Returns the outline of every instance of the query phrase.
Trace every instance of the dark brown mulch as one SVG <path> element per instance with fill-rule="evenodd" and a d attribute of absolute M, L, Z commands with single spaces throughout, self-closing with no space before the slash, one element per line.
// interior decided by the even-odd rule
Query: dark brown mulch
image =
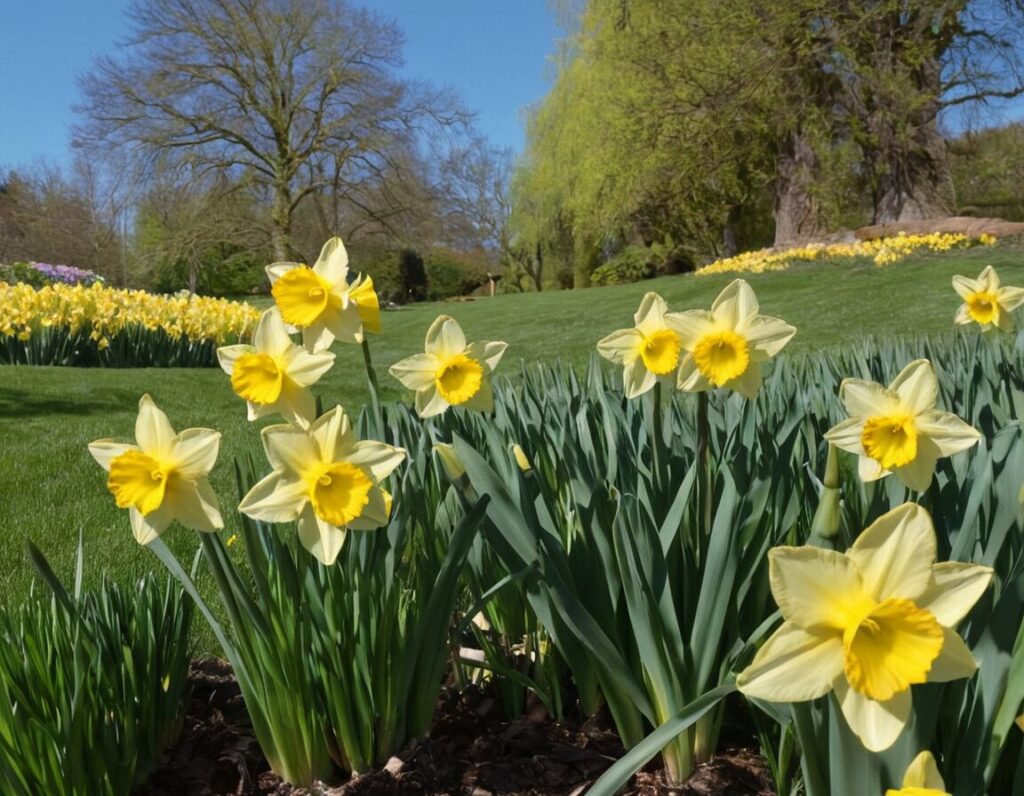
<path fill-rule="evenodd" d="M 539 707 L 512 721 L 505 719 L 497 703 L 481 690 L 472 687 L 462 692 L 447 691 L 442 695 L 430 737 L 412 744 L 383 768 L 339 786 L 314 791 L 325 796 L 390 796 L 394 794 L 464 794 L 468 796 L 570 796 L 582 793 L 623 751 L 612 729 L 594 720 L 579 724 L 553 722 Z M 234 794 L 238 796 L 297 796 L 308 792 L 290 787 L 271 773 L 253 737 L 242 699 L 228 665 L 220 661 L 194 662 L 191 674 L 193 690 L 181 739 L 139 794 L 150 796 Z M 698 769 L 685 786 L 669 789 L 660 771 L 653 769 L 639 773 L 628 793 L 643 796 L 677 793 L 687 796 L 772 796 L 767 768 L 742 727 L 727 725 L 723 734 L 726 750 Z"/>

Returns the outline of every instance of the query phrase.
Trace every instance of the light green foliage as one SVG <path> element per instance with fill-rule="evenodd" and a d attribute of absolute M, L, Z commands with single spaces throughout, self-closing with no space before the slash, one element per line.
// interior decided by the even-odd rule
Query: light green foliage
<path fill-rule="evenodd" d="M 1016 123 L 1000 128 L 993 128 L 974 133 L 966 133 L 950 142 L 951 164 L 960 212 L 982 216 L 993 216 L 1014 221 L 1024 221 L 1024 124 Z"/>
<path fill-rule="evenodd" d="M 82 560 L 80 547 L 75 590 L 70 594 L 36 552 L 37 567 L 54 593 L 48 596 L 33 593 L 24 604 L 0 611 L 0 790 L 7 796 L 127 796 L 141 784 L 179 733 L 188 694 L 189 634 L 192 606 L 177 587 L 149 575 L 127 588 L 105 581 L 97 591 L 81 591 Z"/>

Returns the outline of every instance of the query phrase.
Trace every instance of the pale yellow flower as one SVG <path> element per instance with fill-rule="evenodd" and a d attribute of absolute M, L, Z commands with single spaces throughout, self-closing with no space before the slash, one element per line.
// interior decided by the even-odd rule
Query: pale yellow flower
<path fill-rule="evenodd" d="M 685 391 L 697 392 L 719 387 L 732 390 L 749 399 L 755 398 L 762 384 L 761 365 L 780 351 L 796 332 L 795 328 L 776 318 L 759 314 L 759 304 L 751 287 L 744 280 L 736 279 L 722 290 L 709 311 L 693 310 L 677 314 L 674 319 L 685 355 L 682 359 L 678 375 L 678 388 Z"/>
<path fill-rule="evenodd" d="M 954 628 L 965 616 L 988 586 L 993 573 L 989 567 L 957 562 L 936 563 L 936 540 L 930 516 L 919 504 L 907 503 L 883 515 L 864 531 L 845 553 L 814 547 L 778 547 L 769 551 L 770 588 L 784 620 L 737 679 L 737 688 L 746 695 L 773 702 L 803 702 L 834 692 L 847 723 L 868 750 L 880 752 L 893 744 L 905 726 L 912 708 L 911 685 L 926 682 L 943 682 L 972 676 L 978 665 Z"/>
<path fill-rule="evenodd" d="M 952 796 L 945 790 L 945 784 L 939 772 L 933 756 L 929 751 L 923 751 L 918 754 L 907 768 L 900 789 L 890 789 L 886 790 L 886 796 Z"/>
<path fill-rule="evenodd" d="M 241 512 L 260 521 L 275 523 L 297 522 L 299 541 L 322 563 L 329 566 L 336 560 L 349 530 L 372 530 L 388 524 L 392 499 L 380 484 L 405 459 L 406 451 L 380 442 L 358 440 L 340 406 L 318 418 L 307 430 L 285 425 L 268 426 L 262 432 L 263 446 L 274 470 L 252 487 L 239 506 Z"/>
<path fill-rule="evenodd" d="M 983 332 L 995 327 L 1009 332 L 1013 327 L 1012 313 L 1024 302 L 1024 288 L 1001 286 L 999 278 L 992 266 L 986 266 L 976 280 L 960 275 L 954 276 L 952 281 L 953 287 L 964 301 L 960 307 L 955 318 L 957 324 L 977 323 Z"/>
<path fill-rule="evenodd" d="M 653 388 L 658 378 L 673 374 L 678 367 L 682 346 L 680 333 L 682 329 L 677 322 L 678 313 L 669 313 L 664 299 L 656 293 L 648 292 L 643 298 L 639 308 L 634 315 L 634 328 L 618 330 L 600 340 L 596 347 L 601 356 L 624 368 L 623 379 L 625 396 L 629 399 L 637 398 Z"/>
<path fill-rule="evenodd" d="M 175 519 L 184 526 L 198 531 L 211 532 L 224 527 L 217 500 L 207 477 L 217 458 L 221 434 L 209 429 L 193 428 L 176 434 L 163 411 L 159 409 L 147 394 L 140 399 L 135 429 L 135 443 L 123 443 L 110 439 L 97 440 L 89 445 L 89 451 L 108 474 L 107 485 L 120 508 L 127 508 L 136 540 L 144 545 L 154 541 Z"/>
<path fill-rule="evenodd" d="M 438 317 L 428 329 L 425 340 L 425 352 L 411 356 L 393 365 L 388 372 L 406 387 L 415 391 L 415 405 L 417 413 L 424 418 L 440 414 L 451 406 L 461 406 L 468 409 L 487 412 L 493 408 L 493 395 L 490 379 L 508 345 L 503 342 L 476 342 L 468 344 L 460 325 L 452 318 L 443 315 Z"/>
<path fill-rule="evenodd" d="M 529 473 L 533 468 L 532 463 L 521 446 L 515 443 L 513 443 L 510 447 L 518 467 L 524 473 Z"/>
<path fill-rule="evenodd" d="M 333 366 L 335 354 L 325 351 L 311 353 L 293 343 L 277 308 L 271 308 L 262 315 L 253 337 L 253 345 L 237 345 L 218 348 L 217 353 L 221 367 L 230 376 L 233 391 L 247 402 L 249 421 L 269 414 L 280 413 L 288 422 L 307 428 L 315 418 L 316 408 L 315 401 L 308 388 Z"/>
<path fill-rule="evenodd" d="M 266 270 L 271 282 L 271 291 L 285 323 L 301 331 L 304 344 L 308 350 L 316 352 L 328 348 L 335 339 L 345 342 L 362 343 L 364 331 L 375 333 L 380 331 L 379 302 L 370 276 L 360 276 L 350 285 L 348 278 L 348 256 L 341 238 L 334 237 L 326 242 L 318 259 L 312 268 L 304 264 L 281 262 L 267 266 Z"/>
<path fill-rule="evenodd" d="M 935 409 L 938 392 L 938 383 L 929 360 L 922 359 L 909 363 L 887 388 L 876 383 L 855 379 L 845 379 L 840 388 L 840 395 L 851 417 L 829 430 L 824 437 L 835 446 L 859 456 L 859 475 L 863 481 L 872 481 L 893 473 L 909 488 L 919 491 L 927 489 L 932 479 L 937 460 L 967 449 L 976 444 L 981 437 L 977 431 L 954 414 Z"/>

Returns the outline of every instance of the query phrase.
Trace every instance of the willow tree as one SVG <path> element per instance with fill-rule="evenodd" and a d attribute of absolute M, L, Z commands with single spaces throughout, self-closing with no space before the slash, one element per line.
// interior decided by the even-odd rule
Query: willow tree
<path fill-rule="evenodd" d="M 128 12 L 132 30 L 122 57 L 101 57 L 80 83 L 85 99 L 79 110 L 89 119 L 77 132 L 83 140 L 126 145 L 144 156 L 180 160 L 193 170 L 238 171 L 267 194 L 270 208 L 268 230 L 276 257 L 290 259 L 292 217 L 302 201 L 316 192 L 375 180 L 402 165 L 394 153 L 404 153 L 425 125 L 451 125 L 462 117 L 450 96 L 396 77 L 403 38 L 394 24 L 340 0 L 135 0 Z"/>

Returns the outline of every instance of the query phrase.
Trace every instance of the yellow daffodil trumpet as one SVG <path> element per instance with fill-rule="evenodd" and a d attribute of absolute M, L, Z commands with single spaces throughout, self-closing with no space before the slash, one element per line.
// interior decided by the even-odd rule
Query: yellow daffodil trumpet
<path fill-rule="evenodd" d="M 761 365 L 780 351 L 796 333 L 795 328 L 776 318 L 759 314 L 759 304 L 751 287 L 744 280 L 736 279 L 721 291 L 709 311 L 693 310 L 676 314 L 675 325 L 679 330 L 682 348 L 685 353 L 680 364 L 677 385 L 681 391 L 699 392 L 718 387 L 732 390 L 749 399 L 755 398 L 762 384 Z"/>
<path fill-rule="evenodd" d="M 372 530 L 388 524 L 392 499 L 380 484 L 405 458 L 406 450 L 374 441 L 360 441 L 356 437 L 341 406 L 319 417 L 307 430 L 285 425 L 266 426 L 262 433 L 265 451 L 274 471 L 253 486 L 239 506 L 239 511 L 257 520 L 274 523 L 297 522 L 300 543 L 324 565 L 333 564 L 342 548 L 348 530 Z"/>
<path fill-rule="evenodd" d="M 217 353 L 221 367 L 231 378 L 231 385 L 236 394 L 247 401 L 249 421 L 277 412 L 290 423 L 307 428 L 315 418 L 316 408 L 315 401 L 308 389 L 333 365 L 335 354 L 325 351 L 311 353 L 293 343 L 277 308 L 272 308 L 263 313 L 253 336 L 253 345 L 235 345 L 218 348 Z"/>
<path fill-rule="evenodd" d="M 986 266 L 976 280 L 956 274 L 952 280 L 953 288 L 963 300 L 955 318 L 956 324 L 965 324 L 976 323 L 984 332 L 996 327 L 1006 331 L 1011 331 L 1013 327 L 1012 313 L 1024 302 L 1024 288 L 1001 286 L 999 278 L 992 266 Z"/>
<path fill-rule="evenodd" d="M 124 443 L 109 439 L 96 440 L 89 445 L 89 452 L 108 474 L 107 485 L 119 507 L 128 509 L 131 524 L 136 540 L 143 546 L 153 541 L 175 520 L 184 526 L 198 531 L 212 532 L 224 527 L 217 500 L 207 477 L 215 463 L 219 450 L 220 434 L 213 430 L 197 428 L 175 433 L 165 413 L 159 409 L 147 394 L 140 399 L 135 429 L 135 443 Z"/>
<path fill-rule="evenodd" d="M 760 649 L 751 664 L 737 677 L 737 689 L 749 696 L 774 702 L 802 702 L 833 693 L 850 728 L 869 751 L 882 751 L 896 742 L 912 711 L 911 685 L 927 682 L 943 682 L 972 676 L 978 665 L 960 636 L 953 630 L 986 590 L 993 574 L 989 567 L 956 562 L 936 563 L 936 540 L 930 516 L 919 504 L 907 503 L 885 514 L 864 531 L 845 553 L 813 547 L 776 547 L 769 552 L 770 587 L 784 621 Z"/>
<path fill-rule="evenodd" d="M 324 351 L 336 339 L 346 342 L 362 343 L 364 332 L 378 333 L 380 329 L 379 302 L 370 277 L 362 275 L 350 284 L 348 277 L 348 256 L 341 238 L 334 237 L 326 242 L 318 259 L 312 268 L 304 264 L 284 262 L 267 266 L 266 271 L 271 282 L 271 291 L 284 322 L 302 333 L 303 343 L 310 352 Z"/>
<path fill-rule="evenodd" d="M 426 334 L 424 353 L 411 356 L 393 365 L 388 372 L 406 387 L 415 391 L 415 408 L 420 417 L 425 418 L 440 414 L 451 406 L 461 406 L 468 409 L 487 412 L 493 410 L 493 395 L 490 379 L 508 345 L 503 342 L 476 342 L 468 344 L 460 326 L 453 318 L 442 315 L 433 322 Z"/>
<path fill-rule="evenodd" d="M 909 488 L 919 491 L 928 489 L 938 459 L 971 448 L 980 438 L 979 432 L 952 413 L 935 409 L 939 385 L 929 360 L 922 359 L 909 363 L 888 387 L 857 379 L 844 379 L 839 394 L 851 417 L 827 431 L 824 438 L 839 448 L 859 455 L 859 473 L 862 480 L 872 482 L 893 472 Z"/>
<path fill-rule="evenodd" d="M 946 789 L 945 784 L 939 772 L 934 758 L 929 751 L 923 751 L 917 755 L 908 767 L 903 778 L 901 789 L 887 789 L 886 796 L 951 796 Z"/>

